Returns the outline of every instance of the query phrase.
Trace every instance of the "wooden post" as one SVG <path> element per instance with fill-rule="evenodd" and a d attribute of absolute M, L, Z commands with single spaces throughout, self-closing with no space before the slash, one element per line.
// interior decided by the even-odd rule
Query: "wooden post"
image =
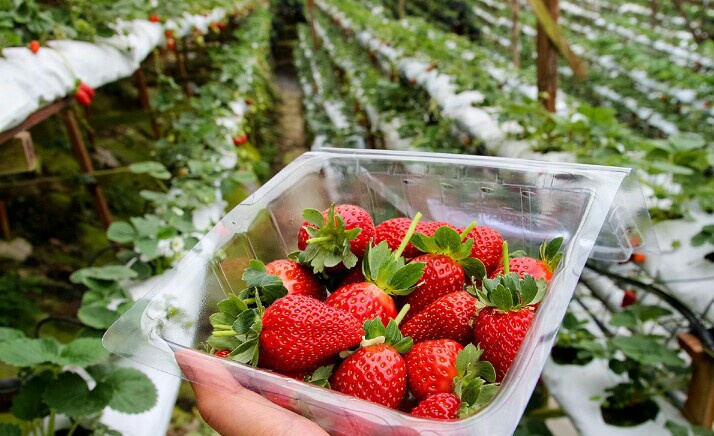
<path fill-rule="evenodd" d="M 0 224 L 2 231 L 3 237 L 7 240 L 11 240 L 12 236 L 5 202 L 0 198 Z"/>
<path fill-rule="evenodd" d="M 555 112 L 558 73 L 557 69 L 558 53 L 557 49 L 547 34 L 544 27 L 539 20 L 537 28 L 537 81 L 539 97 L 543 102 L 547 110 L 551 112 Z M 543 0 L 553 21 L 557 23 L 559 6 L 558 0 Z M 544 93 L 548 96 L 544 98 L 541 97 Z"/>
<path fill-rule="evenodd" d="M 151 112 L 151 121 L 154 139 L 158 139 L 161 137 L 161 133 L 157 118 L 153 113 L 150 100 L 146 79 L 141 67 L 135 71 L 134 77 L 139 94 L 139 99 L 141 107 L 144 111 Z"/>
<path fill-rule="evenodd" d="M 175 52 L 179 75 L 182 79 L 184 92 L 186 96 L 191 97 L 192 95 L 192 91 L 189 82 L 188 75 L 185 64 L 186 45 L 184 39 L 181 38 L 176 40 L 176 44 L 181 43 L 181 47 L 177 46 Z"/>
<path fill-rule="evenodd" d="M 400 20 L 405 18 L 406 13 L 405 12 L 405 0 L 398 0 L 398 17 Z"/>
<path fill-rule="evenodd" d="M 513 62 L 515 69 L 520 69 L 520 35 L 521 31 L 520 14 L 520 0 L 510 0 L 512 14 L 511 45 Z"/>
<path fill-rule="evenodd" d="M 85 144 L 75 116 L 71 109 L 66 109 L 60 113 L 61 116 L 69 135 L 73 151 L 82 171 L 86 174 L 91 175 L 94 171 L 92 162 L 88 151 Z M 96 210 L 102 224 L 107 229 L 111 223 L 112 219 L 102 188 L 95 183 L 91 183 L 87 186 L 93 198 Z"/>
<path fill-rule="evenodd" d="M 651 17 L 651 24 L 652 28 L 655 28 L 658 24 L 657 16 L 658 12 L 658 0 L 649 0 L 649 3 L 652 14 Z"/>
<path fill-rule="evenodd" d="M 707 429 L 711 429 L 714 422 L 714 356 L 711 354 L 712 350 L 706 350 L 700 340 L 694 335 L 687 332 L 678 334 L 678 340 L 681 347 L 692 358 L 692 376 L 689 384 L 688 395 L 684 408 L 684 413 L 691 422 Z"/>

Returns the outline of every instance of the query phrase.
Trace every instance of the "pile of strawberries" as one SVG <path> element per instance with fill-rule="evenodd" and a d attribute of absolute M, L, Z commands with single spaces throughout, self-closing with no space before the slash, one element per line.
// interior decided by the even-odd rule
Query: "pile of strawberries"
<path fill-rule="evenodd" d="M 419 222 L 421 216 L 390 219 L 375 226 L 369 213 L 356 205 L 332 205 L 327 211 L 304 210 L 305 221 L 297 236 L 298 252 L 266 264 L 253 259 L 243 276 L 247 289 L 218 303 L 218 311 L 209 318 L 214 331 L 207 341 L 209 351 L 219 357 L 255 366 L 429 419 L 452 420 L 467 417 L 475 413 L 492 399 L 518 352 L 526 332 L 561 256 L 562 237 L 542 245 L 539 259 L 508 253 L 508 245 L 495 229 L 474 224 L 462 229 L 445 222 Z"/>

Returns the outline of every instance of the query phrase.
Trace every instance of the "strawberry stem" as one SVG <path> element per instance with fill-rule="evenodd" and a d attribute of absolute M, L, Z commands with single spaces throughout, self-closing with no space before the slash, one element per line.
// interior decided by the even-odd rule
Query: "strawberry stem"
<path fill-rule="evenodd" d="M 467 237 L 470 232 L 477 226 L 477 222 L 476 221 L 472 221 L 470 225 L 464 229 L 464 230 L 460 235 L 461 240 L 464 241 Z"/>
<path fill-rule="evenodd" d="M 410 304 L 405 304 L 403 308 L 400 311 L 397 316 L 394 320 L 398 326 L 400 323 L 406 315 L 410 308 Z"/>
<path fill-rule="evenodd" d="M 252 304 L 256 302 L 255 298 L 247 298 L 249 299 L 244 299 L 243 302 L 247 305 Z"/>
<path fill-rule="evenodd" d="M 308 244 L 312 244 L 321 242 L 328 241 L 332 239 L 332 236 L 320 236 L 322 237 L 317 237 L 308 239 L 306 242 Z"/>
<path fill-rule="evenodd" d="M 212 334 L 212 336 L 217 337 L 228 337 L 235 336 L 237 333 L 233 330 L 227 330 L 225 331 L 214 331 Z"/>
<path fill-rule="evenodd" d="M 503 258 L 504 274 L 507 274 L 506 275 L 510 273 L 510 262 L 508 248 L 508 243 L 504 240 L 502 249 L 503 251 Z"/>
<path fill-rule="evenodd" d="M 422 215 L 420 212 L 417 212 L 412 221 L 400 245 L 397 250 L 393 254 L 395 259 L 399 258 L 406 247 L 415 231 L 417 225 Z"/>

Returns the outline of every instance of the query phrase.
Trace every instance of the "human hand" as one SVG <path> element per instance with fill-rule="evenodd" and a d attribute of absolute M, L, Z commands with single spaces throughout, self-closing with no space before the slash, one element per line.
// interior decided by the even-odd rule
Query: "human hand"
<path fill-rule="evenodd" d="M 316 424 L 309 420 L 287 410 L 282 409 L 265 398 L 245 388 L 239 384 L 225 367 L 200 353 L 193 351 L 183 351 L 176 354 L 177 363 L 191 383 L 201 415 L 208 425 L 224 436 L 275 436 L 290 435 L 323 436 L 328 434 Z"/>

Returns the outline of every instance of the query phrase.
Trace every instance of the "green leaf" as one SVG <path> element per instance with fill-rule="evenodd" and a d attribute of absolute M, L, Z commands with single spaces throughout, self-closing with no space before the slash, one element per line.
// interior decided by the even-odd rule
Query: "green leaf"
<path fill-rule="evenodd" d="M 137 237 L 137 233 L 133 227 L 129 224 L 121 221 L 116 221 L 118 222 L 113 222 L 107 230 L 107 238 L 112 241 L 120 243 L 130 243 Z"/>
<path fill-rule="evenodd" d="M 424 235 L 420 233 L 414 233 L 410 239 L 410 242 L 419 250 L 423 252 L 428 252 L 427 240 L 427 236 Z"/>
<path fill-rule="evenodd" d="M 387 325 L 385 332 L 385 343 L 392 344 L 398 342 L 403 338 L 399 330 L 397 323 L 392 319 L 390 319 Z"/>
<path fill-rule="evenodd" d="M 483 279 L 486 275 L 486 269 L 484 265 L 481 260 L 474 258 L 467 257 L 459 260 L 459 265 L 461 265 L 464 270 L 466 277 L 471 278 L 475 278 L 479 280 Z"/>
<path fill-rule="evenodd" d="M 243 312 L 239 314 L 233 326 L 234 331 L 239 334 L 246 334 L 253 326 L 256 322 L 260 320 L 260 317 L 255 309 L 251 309 Z"/>
<path fill-rule="evenodd" d="M 240 313 L 233 300 L 229 298 L 220 301 L 217 305 L 219 311 L 224 314 L 229 318 L 236 317 Z M 232 324 L 231 322 L 226 324 Z"/>
<path fill-rule="evenodd" d="M 382 267 L 391 257 L 392 253 L 386 241 L 382 241 L 377 245 L 373 247 L 368 247 L 363 262 L 363 271 L 367 280 L 372 280 L 377 278 Z"/>
<path fill-rule="evenodd" d="M 458 251 L 462 243 L 459 233 L 447 226 L 442 226 L 435 231 L 434 237 L 436 244 L 446 252 L 451 253 Z"/>
<path fill-rule="evenodd" d="M 398 269 L 388 280 L 387 285 L 389 289 L 389 293 L 397 295 L 406 295 L 410 293 L 415 285 L 421 280 L 426 264 L 422 262 L 412 262 Z"/>
<path fill-rule="evenodd" d="M 148 215 L 145 217 L 133 217 L 129 219 L 136 230 L 139 236 L 145 238 L 156 238 L 160 228 L 161 224 L 159 220 L 156 216 Z"/>
<path fill-rule="evenodd" d="M 79 338 L 63 346 L 60 354 L 60 358 L 58 362 L 62 365 L 85 367 L 97 364 L 103 362 L 109 357 L 109 353 L 102 344 L 101 339 L 95 338 Z"/>
<path fill-rule="evenodd" d="M 256 350 L 258 350 L 258 337 L 251 339 L 244 342 L 233 351 L 229 356 L 233 360 L 246 364 L 252 364 L 253 366 L 257 366 L 258 361 L 256 358 Z"/>
<path fill-rule="evenodd" d="M 87 279 L 93 279 L 115 281 L 126 279 L 131 279 L 136 277 L 137 273 L 128 267 L 121 265 L 108 265 L 110 266 L 83 268 L 76 271 L 70 276 L 70 281 L 73 283 L 83 283 Z"/>
<path fill-rule="evenodd" d="M 491 383 L 494 383 L 496 379 L 496 373 L 495 369 L 491 363 L 487 361 L 478 361 L 473 366 L 474 370 L 474 374 L 478 376 Z"/>
<path fill-rule="evenodd" d="M 48 384 L 43 396 L 45 403 L 52 409 L 60 413 L 65 414 L 71 417 L 79 417 L 101 412 L 112 400 L 113 392 L 113 386 L 105 383 L 98 383 L 92 391 L 90 391 L 87 384 L 83 378 L 75 373 L 67 372 L 62 372 L 55 380 Z"/>
<path fill-rule="evenodd" d="M 613 326 L 618 327 L 635 328 L 637 325 L 637 320 L 636 316 L 633 312 L 629 311 L 623 311 L 618 313 L 613 314 L 609 322 Z"/>
<path fill-rule="evenodd" d="M 164 165 L 159 162 L 151 161 L 148 161 L 131 164 L 128 169 L 133 173 L 138 174 L 148 174 L 154 178 L 163 179 L 168 179 L 172 176 L 168 171 Z"/>
<path fill-rule="evenodd" d="M 251 171 L 243 170 L 239 171 L 235 171 L 231 176 L 231 178 L 235 183 L 245 184 L 257 182 L 257 178 L 256 174 Z"/>
<path fill-rule="evenodd" d="M 212 348 L 216 350 L 233 350 L 239 346 L 241 342 L 238 338 L 234 337 L 220 337 L 210 336 L 207 340 L 207 344 Z"/>
<path fill-rule="evenodd" d="M 136 369 L 128 368 L 119 368 L 113 370 L 104 381 L 112 386 L 113 393 L 109 406 L 115 410 L 124 413 L 132 414 L 141 413 L 149 410 L 156 404 L 158 395 L 155 387 L 151 380 L 142 372 Z"/>
<path fill-rule="evenodd" d="M 411 337 L 407 336 L 408 337 L 404 337 L 399 341 L 397 342 L 392 345 L 395 350 L 396 351 L 401 354 L 405 354 L 405 353 L 409 352 L 413 345 L 413 340 Z"/>
<path fill-rule="evenodd" d="M 138 240 L 134 243 L 137 250 L 146 257 L 149 261 L 153 260 L 158 257 L 157 249 L 158 247 L 158 241 L 156 240 L 145 238 L 143 238 Z"/>
<path fill-rule="evenodd" d="M 662 172 L 667 173 L 671 173 L 677 175 L 694 175 L 694 170 L 688 167 L 678 165 L 664 161 L 653 161 L 649 163 L 650 168 Z"/>
<path fill-rule="evenodd" d="M 109 309 L 103 305 L 96 305 L 84 305 L 78 310 L 77 315 L 80 320 L 85 324 L 93 328 L 99 329 L 101 330 L 106 329 L 114 323 L 118 318 L 120 314 L 115 311 Z"/>
<path fill-rule="evenodd" d="M 43 396 L 46 386 L 52 379 L 52 375 L 50 371 L 45 371 L 35 375 L 24 383 L 13 399 L 11 411 L 14 416 L 25 421 L 31 421 L 38 418 L 42 418 L 49 415 L 50 411 L 47 405 L 43 401 Z"/>
<path fill-rule="evenodd" d="M 4 423 L 0 423 L 0 435 L 5 436 L 22 436 L 22 429 L 16 425 Z"/>
<path fill-rule="evenodd" d="M 5 327 L 0 327 L 0 343 L 11 340 L 16 339 L 25 338 L 25 334 L 21 331 L 16 329 Z"/>
<path fill-rule="evenodd" d="M 494 396 L 495 396 L 499 389 L 499 385 L 495 384 L 484 384 L 480 389 L 474 403 L 478 405 L 484 405 L 492 400 Z"/>
<path fill-rule="evenodd" d="M 455 365 L 456 368 L 459 373 L 463 373 L 468 367 L 471 363 L 477 360 L 481 356 L 476 346 L 469 344 L 457 354 Z"/>
<path fill-rule="evenodd" d="M 320 227 L 325 223 L 325 219 L 320 211 L 313 209 L 303 209 L 303 216 L 307 222 L 316 226 Z"/>
<path fill-rule="evenodd" d="M 55 340 L 44 338 L 40 339 L 20 338 L 0 343 L 0 360 L 10 365 L 20 367 L 28 367 L 47 362 L 54 363 L 59 359 L 60 350 L 60 346 Z"/>
<path fill-rule="evenodd" d="M 371 320 L 365 321 L 363 325 L 364 330 L 366 339 L 373 339 L 382 336 L 386 336 L 386 329 L 379 317 Z"/>
<path fill-rule="evenodd" d="M 673 135 L 668 138 L 669 143 L 676 149 L 680 151 L 692 150 L 701 148 L 705 146 L 706 142 L 703 137 L 695 133 L 678 133 L 680 134 Z"/>
<path fill-rule="evenodd" d="M 512 294 L 510 290 L 503 286 L 497 286 L 489 295 L 491 301 L 499 310 L 507 311 L 517 303 L 513 299 Z"/>

